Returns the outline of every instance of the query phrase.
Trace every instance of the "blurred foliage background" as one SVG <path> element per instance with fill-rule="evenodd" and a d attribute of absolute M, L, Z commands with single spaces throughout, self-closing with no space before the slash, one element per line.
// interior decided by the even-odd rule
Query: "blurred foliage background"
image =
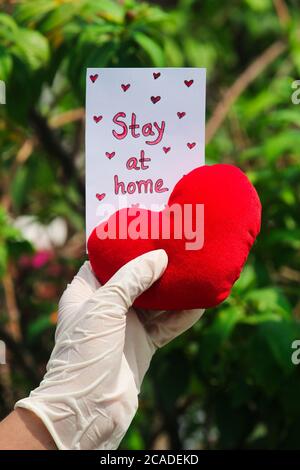
<path fill-rule="evenodd" d="M 204 318 L 190 331 L 159 352 L 154 359 L 140 397 L 140 409 L 122 444 L 123 449 L 173 449 L 300 448 L 299 424 L 300 416 L 300 366 L 293 365 L 291 359 L 293 339 L 300 339 L 300 304 L 299 293 L 300 271 L 300 108 L 291 101 L 293 81 L 300 77 L 300 17 L 299 2 L 295 0 L 170 0 L 147 3 L 130 0 L 29 0 L 0 2 L 0 78 L 7 84 L 7 105 L 0 105 L 0 169 L 1 173 L 0 244 L 1 305 L 0 314 L 0 338 L 6 341 L 8 364 L 0 366 L 0 413 L 3 418 L 12 408 L 15 401 L 30 391 L 41 380 L 53 342 L 58 298 L 85 258 L 84 241 L 84 102 L 85 67 L 190 67 L 207 67 L 207 163 L 228 162 L 238 165 L 247 173 L 259 192 L 263 207 L 262 230 L 246 266 L 229 299 L 218 308 L 207 312 Z"/>

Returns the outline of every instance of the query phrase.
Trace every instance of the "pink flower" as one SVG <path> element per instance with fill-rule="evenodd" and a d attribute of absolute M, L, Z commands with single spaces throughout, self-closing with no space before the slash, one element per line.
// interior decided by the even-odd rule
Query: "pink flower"
<path fill-rule="evenodd" d="M 34 269 L 38 269 L 44 266 L 49 260 L 53 258 L 53 252 L 49 250 L 41 250 L 32 256 L 32 266 Z"/>

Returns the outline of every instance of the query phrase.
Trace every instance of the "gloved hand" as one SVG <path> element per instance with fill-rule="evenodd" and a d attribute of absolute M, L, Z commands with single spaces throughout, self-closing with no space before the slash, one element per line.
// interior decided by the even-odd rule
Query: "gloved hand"
<path fill-rule="evenodd" d="M 187 329 L 199 319 L 204 311 L 200 310 L 181 312 L 155 312 L 137 311 L 130 308 L 136 298 L 161 276 L 167 265 L 167 255 L 162 249 L 147 253 L 133 260 L 121 268 L 105 285 L 101 286 L 92 271 L 89 262 L 85 262 L 63 294 L 59 304 L 58 322 L 55 337 L 55 345 L 47 366 L 47 371 L 39 387 L 30 393 L 29 397 L 18 401 L 15 406 L 29 409 L 43 421 L 59 449 L 117 449 L 134 416 L 138 406 L 138 395 L 142 381 L 155 351 Z"/>

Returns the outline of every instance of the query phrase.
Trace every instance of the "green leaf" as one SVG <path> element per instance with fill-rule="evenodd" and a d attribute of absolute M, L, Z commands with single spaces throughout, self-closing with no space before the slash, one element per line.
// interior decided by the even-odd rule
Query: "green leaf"
<path fill-rule="evenodd" d="M 34 25 L 40 21 L 46 14 L 50 12 L 55 8 L 55 4 L 51 1 L 47 0 L 27 0 L 17 4 L 15 11 L 15 16 L 16 20 L 20 23 L 26 23 L 32 25 Z"/>
<path fill-rule="evenodd" d="M 0 13 L 0 38 L 2 37 L 4 38 L 8 36 L 8 33 L 14 33 L 17 31 L 18 27 L 13 18 L 7 14 L 3 13 Z"/>
<path fill-rule="evenodd" d="M 8 254 L 9 254 L 9 258 L 16 261 L 17 260 L 23 255 L 25 254 L 30 255 L 34 253 L 34 249 L 32 245 L 29 241 L 21 239 L 17 240 L 9 240 L 7 244 Z"/>
<path fill-rule="evenodd" d="M 14 179 L 11 186 L 11 194 L 14 206 L 17 211 L 19 211 L 24 203 L 26 199 L 26 192 L 29 187 L 30 182 L 31 178 L 29 167 L 24 165 L 20 167 L 17 171 Z"/>
<path fill-rule="evenodd" d="M 283 229 L 275 229 L 270 233 L 267 242 L 266 240 L 266 245 L 270 247 L 270 248 L 275 247 L 284 246 L 289 247 L 296 250 L 300 250 L 300 228 L 290 229 L 291 230 Z"/>
<path fill-rule="evenodd" d="M 14 35 L 15 44 L 11 49 L 14 54 L 24 61 L 29 65 L 31 69 L 35 70 L 47 64 L 49 57 L 49 47 L 47 39 L 38 32 L 30 30 L 23 29 L 19 29 Z"/>
<path fill-rule="evenodd" d="M 208 327 L 207 327 L 202 336 L 199 349 L 199 355 L 201 359 L 201 367 L 208 373 L 217 355 L 221 355 L 223 346 L 229 339 L 239 321 L 243 318 L 244 314 L 240 307 L 229 307 L 220 311 L 219 311 L 217 315 L 213 320 L 212 324 Z"/>
<path fill-rule="evenodd" d="M 195 67 L 207 67 L 208 77 L 212 73 L 214 65 L 217 59 L 217 53 L 215 49 L 211 44 L 198 41 L 191 38 L 186 38 L 184 42 L 184 54 L 189 65 Z"/>
<path fill-rule="evenodd" d="M 267 159 L 271 162 L 282 156 L 286 153 L 295 154 L 297 153 L 296 149 L 300 146 L 300 131 L 292 129 L 287 130 L 269 137 L 263 146 L 262 153 Z"/>
<path fill-rule="evenodd" d="M 184 62 L 184 55 L 179 46 L 175 40 L 168 37 L 164 39 L 164 52 L 166 59 L 166 60 L 168 66 L 177 67 L 183 66 Z"/>
<path fill-rule="evenodd" d="M 240 277 L 235 284 L 232 291 L 234 293 L 236 292 L 240 294 L 244 293 L 247 290 L 255 285 L 256 281 L 256 276 L 255 272 L 254 267 L 248 264 L 244 267 Z"/>
<path fill-rule="evenodd" d="M 12 60 L 11 56 L 5 47 L 0 46 L 0 80 L 2 80 L 5 82 L 8 80 L 12 69 Z"/>
<path fill-rule="evenodd" d="M 293 341 L 300 338 L 300 325 L 296 325 L 292 322 L 282 321 L 280 322 L 267 322 L 259 326 L 259 334 L 263 336 L 271 351 L 277 364 L 279 365 L 284 374 L 289 374 L 295 369 L 295 365 L 292 363 L 291 356 L 293 351 L 292 346 Z"/>
<path fill-rule="evenodd" d="M 49 314 L 44 314 L 46 315 L 42 315 L 35 320 L 35 321 L 30 324 L 28 331 L 28 339 L 31 340 L 35 338 L 45 331 L 50 328 L 54 328 Z"/>
<path fill-rule="evenodd" d="M 242 311 L 239 307 L 229 307 L 220 311 L 210 327 L 207 329 L 205 334 L 213 336 L 218 337 L 219 342 L 220 346 L 224 341 L 228 339 L 232 332 L 236 324 L 242 319 L 244 315 Z"/>
<path fill-rule="evenodd" d="M 245 3 L 252 9 L 257 12 L 263 12 L 271 9 L 272 7 L 272 1 L 270 0 L 246 0 Z"/>
<path fill-rule="evenodd" d="M 158 398 L 167 410 L 171 410 L 175 408 L 176 402 L 183 393 L 188 385 L 190 377 L 190 371 L 187 367 L 185 358 L 183 352 L 175 349 L 172 354 L 172 359 L 165 354 L 164 360 L 160 359 L 160 361 L 156 360 L 153 364 L 155 383 L 160 385 L 156 390 Z"/>
<path fill-rule="evenodd" d="M 8 254 L 6 245 L 3 240 L 0 239 L 0 277 L 1 279 L 4 275 L 6 271 L 8 259 Z"/>
<path fill-rule="evenodd" d="M 252 314 L 251 312 L 251 315 L 245 316 L 242 320 L 241 318 L 241 323 L 251 325 L 259 325 L 259 324 L 267 322 L 267 321 L 280 322 L 280 318 L 278 314 L 270 313 L 266 313 Z"/>
<path fill-rule="evenodd" d="M 91 43 L 86 43 L 77 47 L 80 48 L 72 54 L 68 62 L 68 72 L 71 82 L 78 94 L 82 99 L 85 95 L 85 91 L 86 69 L 89 67 L 103 67 L 107 66 L 109 62 L 115 55 L 119 44 L 115 41 L 106 41 L 101 46 L 93 47 Z"/>
<path fill-rule="evenodd" d="M 99 16 L 109 22 L 120 24 L 124 22 L 125 9 L 121 2 L 116 2 L 112 0 L 101 0 L 101 2 L 96 2 L 93 0 L 86 1 L 84 6 L 83 13 L 85 16 L 89 16 L 93 15 L 95 17 L 100 17 Z"/>
<path fill-rule="evenodd" d="M 151 61 L 152 65 L 156 67 L 163 67 L 165 63 L 164 53 L 160 45 L 154 40 L 150 37 L 140 32 L 134 32 L 133 37 L 136 42 L 146 53 Z"/>
<path fill-rule="evenodd" d="M 263 333 L 259 326 L 257 329 L 253 329 L 252 333 L 249 339 L 248 347 L 244 353 L 243 360 L 243 369 L 247 375 L 248 378 L 252 383 L 257 392 L 260 390 L 264 393 L 265 397 L 272 397 L 280 388 L 285 379 L 268 343 L 267 339 Z"/>
<path fill-rule="evenodd" d="M 51 11 L 44 15 L 42 19 L 39 24 L 39 28 L 44 34 L 48 34 L 51 32 L 61 33 L 61 30 L 65 24 L 72 20 L 76 13 L 80 10 L 81 6 L 81 2 L 76 2 L 62 3 Z"/>
<path fill-rule="evenodd" d="M 244 301 L 250 305 L 254 314 L 257 310 L 261 312 L 266 312 L 275 313 L 279 314 L 284 317 L 289 318 L 291 313 L 291 308 L 287 299 L 279 289 L 275 287 L 267 287 L 269 288 L 255 289 L 244 295 Z"/>

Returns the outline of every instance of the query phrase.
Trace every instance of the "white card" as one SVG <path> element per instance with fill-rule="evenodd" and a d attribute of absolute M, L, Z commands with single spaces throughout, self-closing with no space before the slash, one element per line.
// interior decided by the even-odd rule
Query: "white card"
<path fill-rule="evenodd" d="M 175 185 L 183 175 L 195 168 L 204 164 L 205 132 L 205 100 L 206 70 L 202 68 L 91 68 L 87 70 L 86 87 L 86 238 L 96 226 L 122 207 L 138 206 L 153 210 L 159 210 L 164 207 Z"/>

